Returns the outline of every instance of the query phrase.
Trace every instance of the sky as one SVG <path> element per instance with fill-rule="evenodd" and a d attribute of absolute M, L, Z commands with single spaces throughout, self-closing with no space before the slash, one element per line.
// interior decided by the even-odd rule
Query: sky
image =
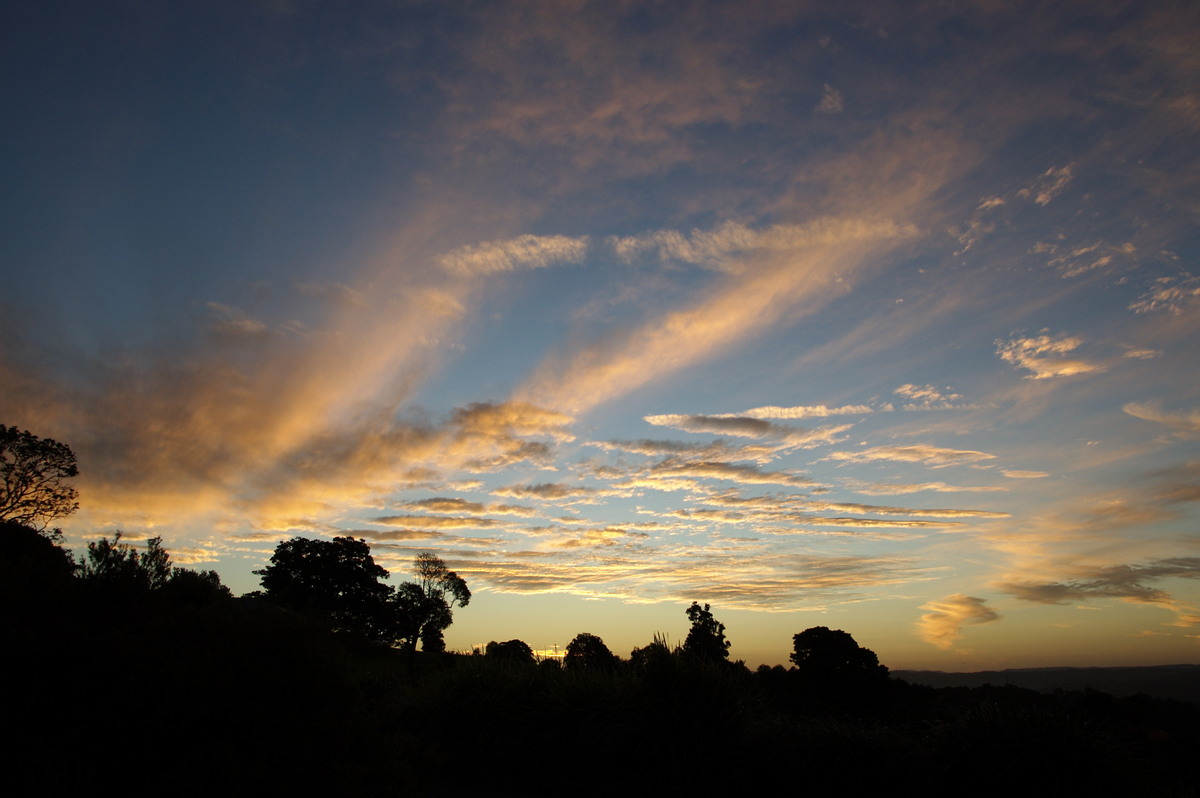
<path fill-rule="evenodd" d="M 746 664 L 786 664 L 794 634 L 816 625 L 846 630 L 890 667 L 954 670 L 1073 665 L 1147 665 L 1200 661 L 1200 167 L 1200 6 L 1187 2 L 403 2 L 54 2 L 13 0 L 0 9 L 0 422 L 68 443 L 79 457 L 80 511 L 59 522 L 72 549 L 120 529 L 134 543 L 158 535 L 179 566 L 216 570 L 236 594 L 253 590 L 277 542 L 295 536 L 364 538 L 397 584 L 420 551 L 439 555 L 474 591 L 446 634 L 453 650 L 516 638 L 543 652 L 590 631 L 624 657 L 659 633 L 682 642 L 690 602 L 708 603 Z"/>

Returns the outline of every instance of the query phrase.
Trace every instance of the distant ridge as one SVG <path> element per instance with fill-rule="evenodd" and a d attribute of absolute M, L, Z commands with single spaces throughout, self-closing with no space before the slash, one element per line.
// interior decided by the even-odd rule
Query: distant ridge
<path fill-rule="evenodd" d="M 976 687 L 988 684 L 1000 686 L 1008 684 L 1044 692 L 1059 690 L 1081 690 L 1089 688 L 1120 697 L 1125 697 L 1142 693 L 1153 697 L 1178 699 L 1200 704 L 1200 665 L 1166 665 L 1131 667 L 1056 667 L 1012 669 L 966 673 L 954 673 L 920 670 L 893 670 L 891 674 L 910 683 L 935 687 Z"/>

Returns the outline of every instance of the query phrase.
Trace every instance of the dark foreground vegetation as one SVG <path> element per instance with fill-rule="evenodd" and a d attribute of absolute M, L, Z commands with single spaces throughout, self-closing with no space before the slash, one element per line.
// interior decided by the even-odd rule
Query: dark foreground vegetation
<path fill-rule="evenodd" d="M 1200 707 L 1189 702 L 1063 690 L 1047 694 L 1017 687 L 927 687 L 896 679 L 846 632 L 816 626 L 794 635 L 789 667 L 750 669 L 729 661 L 725 629 L 707 604 L 685 608 L 691 630 L 677 648 L 657 637 L 622 660 L 597 636 L 582 631 L 568 646 L 563 660 L 538 661 L 523 640 L 488 643 L 484 651 L 466 655 L 444 651 L 443 632 L 471 596 L 464 581 L 430 553 L 417 556 L 411 581 L 389 586 L 363 540 L 284 540 L 260 575 L 264 590 L 235 599 L 216 574 L 176 568 L 157 538 L 138 549 L 117 538 L 94 541 L 77 561 L 48 523 L 76 509 L 74 455 L 67 446 L 0 425 L 0 637 L 4 646 L 4 786 L 6 795 L 337 796 L 740 795 L 758 791 L 815 795 L 1200 795 Z"/>
<path fill-rule="evenodd" d="M 18 523 L 0 527 L 0 584 L 8 673 L 5 686 L 6 782 L 23 794 L 97 794 L 111 787 L 126 795 L 375 795 L 664 794 L 736 795 L 760 788 L 810 794 L 960 795 L 965 793 L 1197 795 L 1200 780 L 1194 757 L 1200 746 L 1200 710 L 1192 703 L 1137 697 L 1122 699 L 1092 691 L 1045 694 L 1014 687 L 928 688 L 895 679 L 846 633 L 818 627 L 796 635 L 789 670 L 728 663 L 724 629 L 706 605 L 687 608 L 692 629 L 683 645 L 672 649 L 661 638 L 619 659 L 593 634 L 576 637 L 564 662 L 536 662 L 522 641 L 494 643 L 475 655 L 409 651 L 330 625 L 326 614 L 288 609 L 268 596 L 234 599 L 215 576 L 172 568 L 167 553 L 145 551 L 122 578 L 102 578 L 86 556 L 82 568 L 52 539 Z"/>

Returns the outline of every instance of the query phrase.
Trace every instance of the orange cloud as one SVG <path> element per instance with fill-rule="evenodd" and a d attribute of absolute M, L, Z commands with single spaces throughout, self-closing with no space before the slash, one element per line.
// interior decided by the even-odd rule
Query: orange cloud
<path fill-rule="evenodd" d="M 999 620 L 1001 616 L 985 604 L 987 600 L 963 594 L 954 594 L 938 601 L 929 602 L 920 608 L 930 611 L 923 615 L 917 625 L 918 634 L 924 641 L 944 650 L 952 648 L 963 635 L 962 626 L 967 625 L 989 623 Z"/>

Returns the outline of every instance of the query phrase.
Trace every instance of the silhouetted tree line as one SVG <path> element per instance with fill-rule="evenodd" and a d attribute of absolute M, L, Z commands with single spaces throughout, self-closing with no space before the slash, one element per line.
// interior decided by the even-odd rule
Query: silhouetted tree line
<path fill-rule="evenodd" d="M 464 581 L 431 554 L 416 558 L 412 580 L 392 587 L 362 540 L 284 540 L 261 572 L 262 591 L 235 599 L 214 572 L 177 568 L 157 538 L 135 548 L 118 535 L 92 542 L 77 560 L 48 527 L 4 518 L 0 523 L 0 635 L 6 646 L 6 782 L 14 794 L 232 795 L 515 795 L 543 791 L 595 796 L 636 791 L 713 795 L 782 788 L 814 794 L 960 795 L 964 793 L 1197 795 L 1200 783 L 1193 761 L 1200 739 L 1200 710 L 1195 704 L 1142 697 L 1123 699 L 1092 691 L 1045 694 L 1013 687 L 928 689 L 893 678 L 873 653 L 844 631 L 817 626 L 794 635 L 789 666 L 748 668 L 729 659 L 730 642 L 708 603 L 684 609 L 691 628 L 679 646 L 660 634 L 622 659 L 593 633 L 579 633 L 560 660 L 538 658 L 523 640 L 494 641 L 470 655 L 445 652 L 442 634 L 470 594 Z"/>

